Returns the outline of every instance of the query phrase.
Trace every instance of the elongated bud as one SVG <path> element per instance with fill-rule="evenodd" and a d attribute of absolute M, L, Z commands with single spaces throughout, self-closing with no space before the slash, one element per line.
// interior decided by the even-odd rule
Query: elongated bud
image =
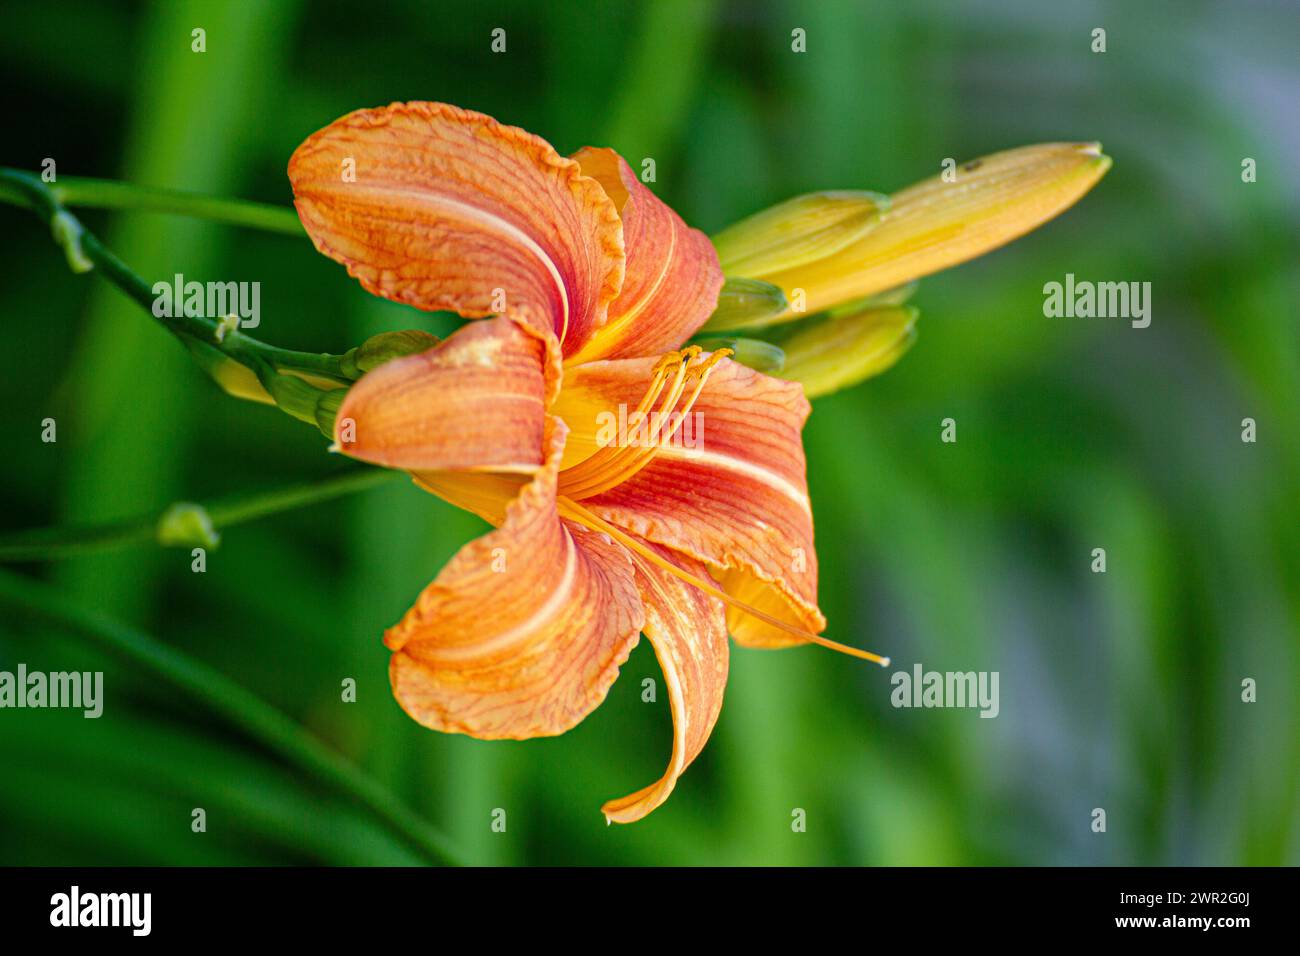
<path fill-rule="evenodd" d="M 704 331 L 727 331 L 744 328 L 760 328 L 777 320 L 788 311 L 789 303 L 782 289 L 775 285 L 755 279 L 735 277 L 727 279 L 721 291 L 715 310 L 703 327 Z"/>
<path fill-rule="evenodd" d="M 834 254 L 860 238 L 878 222 L 889 200 L 881 194 L 863 191 L 827 191 L 798 196 L 735 223 L 712 237 L 723 272 L 729 276 L 764 278 L 771 274 L 799 267 Z"/>
<path fill-rule="evenodd" d="M 280 370 L 269 378 L 270 391 L 252 370 L 228 357 L 206 343 L 184 340 L 199 365 L 226 393 L 234 397 L 277 406 L 299 420 L 317 425 L 326 437 L 333 438 L 333 420 L 347 388 L 332 380 L 294 369 Z"/>
<path fill-rule="evenodd" d="M 440 341 L 437 337 L 421 330 L 403 330 L 381 333 L 370 338 L 360 345 L 349 350 L 342 358 L 341 365 L 344 373 L 356 378 L 393 359 L 425 351 L 437 345 Z"/>
<path fill-rule="evenodd" d="M 888 369 L 908 350 L 915 340 L 915 324 L 918 314 L 914 307 L 890 306 L 817 319 L 796 327 L 780 342 L 785 355 L 785 365 L 779 377 L 803 383 L 806 396 L 810 399 L 856 384 Z"/>
<path fill-rule="evenodd" d="M 275 404 L 275 400 L 261 384 L 251 370 L 229 358 L 210 345 L 190 339 L 183 339 L 186 345 L 198 364 L 227 394 L 237 398 L 268 404 Z"/>
<path fill-rule="evenodd" d="M 322 434 L 333 441 L 335 437 L 335 424 L 337 413 L 348 390 L 344 388 L 336 388 L 322 393 L 316 401 L 315 412 L 315 422 Z"/>
<path fill-rule="evenodd" d="M 836 306 L 835 311 L 842 311 L 846 313 L 854 311 L 861 311 L 867 308 L 878 308 L 888 306 L 901 305 L 908 302 L 920 284 L 916 280 L 869 296 L 864 299 L 840 306 Z"/>
<path fill-rule="evenodd" d="M 298 377 L 284 374 L 276 374 L 268 378 L 266 384 L 275 403 L 280 409 L 298 420 L 314 424 L 316 407 L 324 391 Z"/>
<path fill-rule="evenodd" d="M 779 374 L 784 366 L 785 355 L 782 349 L 772 343 L 756 339 L 725 336 L 706 336 L 693 337 L 691 344 L 697 345 L 707 352 L 715 352 L 723 348 L 730 349 L 733 353 L 730 357 L 735 361 L 766 374 Z"/>
<path fill-rule="evenodd" d="M 833 254 L 760 277 L 781 286 L 789 295 L 795 287 L 804 290 L 806 311 L 811 313 L 886 290 L 989 252 L 1026 233 L 1063 212 L 1089 191 L 1111 166 L 1110 158 L 1102 154 L 1098 143 L 1050 143 L 1002 152 L 955 167 L 955 178 L 938 176 L 892 195 L 890 205 L 878 224 Z"/>

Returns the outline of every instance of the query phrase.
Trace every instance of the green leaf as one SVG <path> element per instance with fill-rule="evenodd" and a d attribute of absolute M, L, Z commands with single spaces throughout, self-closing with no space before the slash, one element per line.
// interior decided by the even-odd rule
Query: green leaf
<path fill-rule="evenodd" d="M 0 603 L 43 621 L 64 626 L 135 667 L 173 685 L 264 747 L 355 801 L 435 864 L 455 864 L 459 861 L 447 838 L 410 810 L 394 794 L 300 728 L 296 723 L 217 671 L 135 629 L 88 608 L 80 606 L 48 584 L 0 572 Z"/>

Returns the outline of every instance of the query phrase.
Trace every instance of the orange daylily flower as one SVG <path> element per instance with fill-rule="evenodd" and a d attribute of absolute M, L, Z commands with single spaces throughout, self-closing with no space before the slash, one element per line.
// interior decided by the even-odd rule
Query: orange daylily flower
<path fill-rule="evenodd" d="M 318 250 L 338 261 L 372 293 L 425 310 L 448 310 L 475 319 L 434 348 L 380 365 L 350 388 L 335 419 L 338 450 L 364 462 L 407 471 L 421 487 L 486 519 L 495 529 L 461 549 L 386 636 L 394 695 L 407 714 L 427 727 L 485 739 L 563 734 L 599 705 L 643 631 L 663 670 L 675 727 L 670 763 L 659 781 L 602 807 L 609 822 L 634 822 L 661 804 L 704 745 L 718 716 L 728 669 L 728 634 L 741 645 L 770 648 L 815 643 L 877 661 L 882 659 L 821 637 L 827 623 L 817 605 L 817 565 L 800 430 L 810 410 L 801 384 L 760 374 L 717 352 L 681 347 L 712 314 L 724 278 L 714 246 L 651 193 L 615 151 L 587 147 L 567 159 L 535 135 L 451 105 L 417 102 L 352 112 L 307 138 L 288 166 L 300 217 Z M 641 423 L 632 440 L 608 440 L 609 422 Z M 704 434 L 681 439 L 694 420 L 704 422 Z M 893 244 L 914 242 L 902 229 Z"/>
<path fill-rule="evenodd" d="M 300 217 L 318 249 L 339 261 L 372 293 L 424 309 L 449 309 L 476 319 L 429 351 L 385 363 L 352 386 L 335 419 L 338 447 L 352 458 L 410 472 L 421 486 L 497 526 L 459 551 L 386 638 L 394 694 L 407 713 L 426 727 L 484 738 L 526 738 L 567 732 L 600 704 L 642 631 L 651 641 L 664 674 L 676 733 L 669 767 L 658 782 L 603 807 L 609 821 L 633 822 L 660 805 L 704 745 L 720 711 L 728 667 L 728 631 L 741 644 L 778 647 L 817 639 L 826 622 L 817 606 L 817 569 L 800 431 L 810 409 L 798 384 L 767 377 L 729 360 L 724 351 L 674 350 L 706 322 L 724 280 L 712 244 L 653 195 L 613 150 L 588 148 L 566 159 L 536 136 L 451 105 L 413 103 L 353 112 L 305 140 L 288 166 Z M 651 440 L 621 445 L 599 442 L 600 428 L 623 407 L 625 417 L 647 412 Z M 673 442 L 674 432 L 695 412 L 704 423 L 703 442 Z"/>

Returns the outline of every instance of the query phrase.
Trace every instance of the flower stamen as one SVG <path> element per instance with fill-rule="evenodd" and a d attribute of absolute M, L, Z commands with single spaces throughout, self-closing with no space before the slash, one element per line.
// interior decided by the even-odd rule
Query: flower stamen
<path fill-rule="evenodd" d="M 731 349 L 718 349 L 702 361 L 696 361 L 702 353 L 700 346 L 690 346 L 679 352 L 668 353 L 656 363 L 651 384 L 635 412 L 627 418 L 639 428 L 653 404 L 662 392 L 670 370 L 676 368 L 672 383 L 660 407 L 649 416 L 649 433 L 647 438 L 600 449 L 588 459 L 562 472 L 559 478 L 559 493 L 573 500 L 585 499 L 606 491 L 632 478 L 652 461 L 660 448 L 673 441 L 697 400 L 712 369 L 723 359 L 733 354 Z M 681 410 L 676 409 L 687 388 L 693 381 L 693 389 Z"/>
<path fill-rule="evenodd" d="M 783 621 L 735 598 L 662 557 L 644 544 L 570 499 L 562 496 L 557 499 L 557 506 L 561 515 L 590 529 L 604 533 L 629 549 L 633 561 L 643 565 L 648 562 L 730 606 L 750 615 L 767 624 L 822 647 L 888 667 L 891 662 L 890 658 L 837 642 Z"/>

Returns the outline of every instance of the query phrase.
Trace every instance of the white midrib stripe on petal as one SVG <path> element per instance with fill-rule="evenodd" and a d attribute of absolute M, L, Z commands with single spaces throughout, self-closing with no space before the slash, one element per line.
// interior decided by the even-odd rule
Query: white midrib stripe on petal
<path fill-rule="evenodd" d="M 576 577 L 577 556 L 575 543 L 571 531 L 562 527 L 567 543 L 566 559 L 563 575 L 545 603 L 524 620 L 506 630 L 487 639 L 468 646 L 448 647 L 438 647 L 429 655 L 439 661 L 485 657 L 502 650 L 533 635 L 568 604 Z"/>
<path fill-rule="evenodd" d="M 563 343 L 569 322 L 570 306 L 566 287 L 559 271 L 554 262 L 542 247 L 525 232 L 508 221 L 473 205 L 412 188 L 355 184 L 316 183 L 313 188 L 318 191 L 333 193 L 343 196 L 372 195 L 395 197 L 419 205 L 453 210 L 462 217 L 478 223 L 490 231 L 494 230 L 503 234 L 526 249 L 538 259 L 549 273 L 563 304 L 563 321 L 558 338 Z"/>
<path fill-rule="evenodd" d="M 658 449 L 656 455 L 660 457 L 698 462 L 707 465 L 712 465 L 748 476 L 769 486 L 780 492 L 805 510 L 810 512 L 810 502 L 807 494 L 781 475 L 750 462 L 706 450 L 669 444 Z"/>

